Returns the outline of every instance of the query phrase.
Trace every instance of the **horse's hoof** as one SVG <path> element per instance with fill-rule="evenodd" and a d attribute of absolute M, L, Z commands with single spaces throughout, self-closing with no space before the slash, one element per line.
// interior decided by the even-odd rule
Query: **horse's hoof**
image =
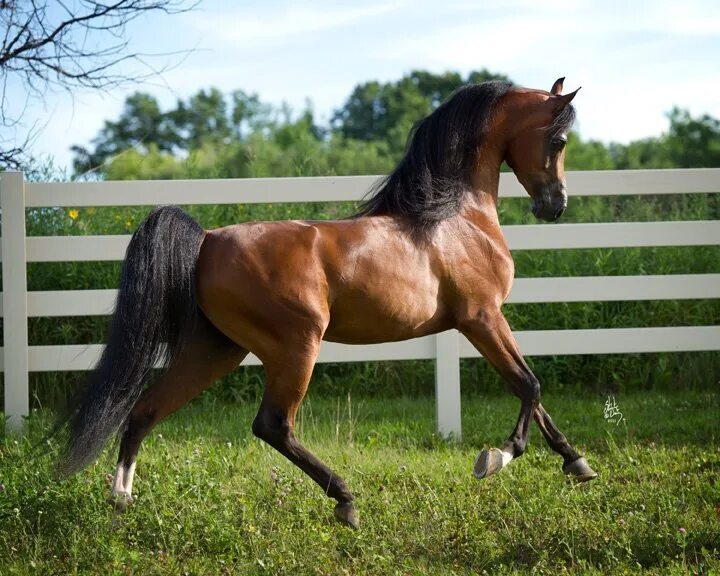
<path fill-rule="evenodd" d="M 107 502 L 112 506 L 115 512 L 120 513 L 124 513 L 129 505 L 134 501 L 132 495 L 126 492 L 114 492 L 107 498 Z"/>
<path fill-rule="evenodd" d="M 335 507 L 334 512 L 336 519 L 345 525 L 355 529 L 359 528 L 359 516 L 357 511 L 352 502 L 344 502 L 342 503 L 338 503 Z"/>
<path fill-rule="evenodd" d="M 475 461 L 472 473 L 474 477 L 479 480 L 496 473 L 504 467 L 504 462 L 503 453 L 500 449 L 492 448 L 489 450 L 484 450 L 480 452 Z"/>
<path fill-rule="evenodd" d="M 580 457 L 574 461 L 563 466 L 563 472 L 576 482 L 585 482 L 597 478 L 598 474 L 590 467 L 584 457 Z"/>

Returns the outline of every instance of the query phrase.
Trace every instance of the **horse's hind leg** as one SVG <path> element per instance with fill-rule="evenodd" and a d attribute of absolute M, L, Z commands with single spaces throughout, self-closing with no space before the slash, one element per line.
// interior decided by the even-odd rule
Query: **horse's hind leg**
<path fill-rule="evenodd" d="M 358 528 L 358 516 L 353 504 L 353 496 L 342 479 L 302 445 L 294 435 L 295 416 L 309 384 L 320 342 L 301 345 L 301 351 L 295 352 L 290 348 L 286 348 L 284 356 L 274 361 L 264 361 L 267 378 L 266 387 L 259 411 L 253 423 L 252 429 L 254 434 L 272 446 L 302 470 L 320 486 L 327 495 L 337 500 L 335 515 L 338 520 L 347 525 Z"/>
<path fill-rule="evenodd" d="M 128 419 L 127 427 L 122 437 L 116 472 L 113 482 L 110 500 L 117 510 L 123 511 L 132 500 L 132 488 L 136 458 L 141 442 L 154 426 L 166 417 L 180 408 L 208 387 L 219 378 L 233 370 L 247 355 L 247 351 L 235 344 L 220 332 L 200 312 L 197 324 L 184 349 L 178 358 L 142 395 L 134 407 Z"/>
<path fill-rule="evenodd" d="M 521 407 L 517 423 L 511 435 L 500 449 L 483 450 L 476 459 L 473 473 L 479 480 L 497 472 L 509 463 L 512 459 L 521 455 L 525 450 L 531 418 L 534 415 L 552 449 L 561 454 L 565 461 L 563 469 L 581 479 L 589 479 L 588 474 L 594 474 L 585 461 L 574 450 L 557 428 L 539 403 L 540 393 L 539 382 L 525 362 L 521 354 L 507 322 L 499 309 L 486 312 L 462 326 L 462 331 L 473 344 L 496 369 L 503 379 L 510 391 L 521 399 Z"/>

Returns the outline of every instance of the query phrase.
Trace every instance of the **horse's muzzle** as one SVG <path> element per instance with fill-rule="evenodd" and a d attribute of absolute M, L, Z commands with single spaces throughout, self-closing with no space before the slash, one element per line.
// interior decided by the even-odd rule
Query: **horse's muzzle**
<path fill-rule="evenodd" d="M 564 186 L 560 187 L 552 187 L 556 189 L 545 188 L 540 193 L 533 198 L 532 211 L 536 218 L 551 222 L 558 220 L 567 208 L 567 196 L 565 192 Z"/>

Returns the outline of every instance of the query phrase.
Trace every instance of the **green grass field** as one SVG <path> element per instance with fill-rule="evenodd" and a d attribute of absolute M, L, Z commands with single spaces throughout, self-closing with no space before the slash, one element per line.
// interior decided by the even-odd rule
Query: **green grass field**
<path fill-rule="evenodd" d="M 310 480 L 249 433 L 255 406 L 222 404 L 207 395 L 160 426 L 142 446 L 136 480 L 136 503 L 124 516 L 116 516 L 105 502 L 115 449 L 86 471 L 62 483 L 54 480 L 50 456 L 31 461 L 29 453 L 47 419 L 35 412 L 27 436 L 0 439 L 0 574 L 525 574 L 626 574 L 720 574 L 720 452 L 719 439 L 720 391 L 698 392 L 637 392 L 615 396 L 625 419 L 618 425 L 604 420 L 605 396 L 544 394 L 544 403 L 558 424 L 601 475 L 590 485 L 575 486 L 562 477 L 560 458 L 547 449 L 536 427 L 532 429 L 528 452 L 496 476 L 479 483 L 469 474 L 477 451 L 484 446 L 498 445 L 513 427 L 519 403 L 509 396 L 464 398 L 464 442 L 449 445 L 434 436 L 434 402 L 430 399 L 308 399 L 302 409 L 297 431 L 306 444 L 344 476 L 355 493 L 361 517 L 361 530 L 355 532 L 333 521 L 333 505 Z"/>

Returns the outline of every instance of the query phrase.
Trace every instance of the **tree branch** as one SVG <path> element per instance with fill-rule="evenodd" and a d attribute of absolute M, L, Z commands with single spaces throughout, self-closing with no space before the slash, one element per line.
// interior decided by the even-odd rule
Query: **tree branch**
<path fill-rule="evenodd" d="M 162 55 L 149 55 L 127 52 L 128 43 L 125 37 L 126 25 L 142 15 L 155 12 L 171 15 L 190 11 L 198 4 L 196 0 L 116 0 L 112 1 L 78 0 L 69 4 L 63 0 L 0 0 L 0 25 L 5 27 L 4 39 L 0 48 L 0 78 L 3 88 L 0 104 L 0 127 L 19 126 L 25 111 L 7 111 L 6 85 L 9 79 L 19 82 L 33 99 L 43 101 L 48 89 L 58 87 L 70 91 L 74 88 L 86 88 L 106 90 L 122 85 L 140 82 L 160 73 L 146 62 L 145 58 Z M 13 165 L 11 161 L 27 146 L 27 140 L 20 146 L 0 137 L 0 167 Z M 146 72 L 120 73 L 120 65 L 130 61 L 138 62 Z"/>

